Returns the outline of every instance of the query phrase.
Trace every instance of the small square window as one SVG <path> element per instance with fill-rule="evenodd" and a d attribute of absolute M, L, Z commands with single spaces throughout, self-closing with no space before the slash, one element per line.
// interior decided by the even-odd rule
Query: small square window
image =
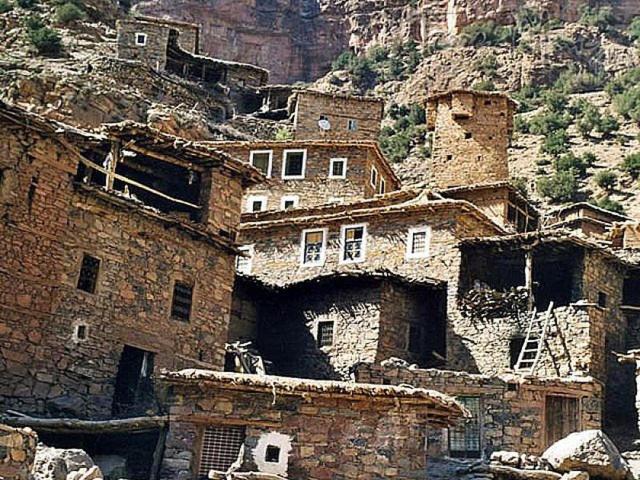
<path fill-rule="evenodd" d="M 280 459 L 280 454 L 281 450 L 280 447 L 279 447 L 272 445 L 268 445 L 266 449 L 265 456 L 265 461 L 269 463 L 279 463 Z"/>
<path fill-rule="evenodd" d="M 598 292 L 598 306 L 602 308 L 606 308 L 607 306 L 607 294 L 603 292 Z"/>
<path fill-rule="evenodd" d="M 407 253 L 406 255 L 408 259 L 419 258 L 425 258 L 429 256 L 429 252 L 431 231 L 429 227 L 423 227 L 421 228 L 413 228 L 409 230 L 407 248 Z"/>
<path fill-rule="evenodd" d="M 326 239 L 326 230 L 304 230 L 302 236 L 302 242 L 301 263 L 305 266 L 319 266 L 323 264 L 325 259 Z"/>
<path fill-rule="evenodd" d="M 84 254 L 77 283 L 77 289 L 93 294 L 96 290 L 101 260 L 90 255 Z"/>
<path fill-rule="evenodd" d="M 346 174 L 347 160 L 346 158 L 334 158 L 330 160 L 330 165 L 329 178 L 342 178 L 342 179 L 346 178 Z"/>
<path fill-rule="evenodd" d="M 453 159 L 453 155 L 449 154 L 447 155 L 446 156 L 446 160 L 448 161 L 452 161 Z"/>
<path fill-rule="evenodd" d="M 344 203 L 344 198 L 342 197 L 330 197 L 328 201 L 328 203 L 335 204 L 340 204 Z"/>
<path fill-rule="evenodd" d="M 358 127 L 357 125 L 357 121 L 354 119 L 349 119 L 347 122 L 347 130 L 350 131 L 356 131 Z"/>
<path fill-rule="evenodd" d="M 333 345 L 334 341 L 334 321 L 322 321 L 318 323 L 317 343 L 318 347 L 327 347 Z"/>
<path fill-rule="evenodd" d="M 306 159 L 306 150 L 285 150 L 283 154 L 283 158 L 282 179 L 304 179 L 305 175 Z"/>
<path fill-rule="evenodd" d="M 492 101 L 490 100 L 485 100 L 484 103 L 484 105 L 488 106 L 492 104 Z"/>
<path fill-rule="evenodd" d="M 465 136 L 464 134 L 465 139 L 471 139 L 473 136 L 471 132 L 465 132 Z"/>
<path fill-rule="evenodd" d="M 186 283 L 176 281 L 174 285 L 173 295 L 171 309 L 171 317 L 179 320 L 188 322 L 190 318 L 192 306 L 193 286 Z"/>
<path fill-rule="evenodd" d="M 87 339 L 88 337 L 88 326 L 84 324 L 79 324 L 74 327 L 74 329 L 73 336 L 75 341 L 83 341 Z"/>
<path fill-rule="evenodd" d="M 290 195 L 286 196 L 283 196 L 281 200 L 281 206 L 282 210 L 286 210 L 290 209 L 295 208 L 298 206 L 299 202 L 299 197 L 296 195 Z"/>
<path fill-rule="evenodd" d="M 135 42 L 137 46 L 146 46 L 147 42 L 147 34 L 143 33 L 136 33 L 135 36 Z"/>
<path fill-rule="evenodd" d="M 248 198 L 247 205 L 247 210 L 252 213 L 261 212 L 267 210 L 267 196 L 262 196 L 253 195 Z"/>
<path fill-rule="evenodd" d="M 250 154 L 250 161 L 251 165 L 257 169 L 267 177 L 271 177 L 272 169 L 272 160 L 273 152 L 270 150 L 263 150 L 259 151 L 252 151 Z"/>
<path fill-rule="evenodd" d="M 376 188 L 378 181 L 378 172 L 376 168 L 372 166 L 371 171 L 370 179 L 370 183 L 372 187 Z"/>

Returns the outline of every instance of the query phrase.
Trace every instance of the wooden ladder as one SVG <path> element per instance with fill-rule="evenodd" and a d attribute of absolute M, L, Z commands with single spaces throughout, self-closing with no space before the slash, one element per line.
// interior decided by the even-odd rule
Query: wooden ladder
<path fill-rule="evenodd" d="M 553 314 L 553 302 L 550 303 L 545 315 L 539 319 L 535 308 L 530 318 L 525 339 L 516 364 L 514 370 L 521 373 L 533 374 L 540 359 L 549 328 L 549 324 Z"/>

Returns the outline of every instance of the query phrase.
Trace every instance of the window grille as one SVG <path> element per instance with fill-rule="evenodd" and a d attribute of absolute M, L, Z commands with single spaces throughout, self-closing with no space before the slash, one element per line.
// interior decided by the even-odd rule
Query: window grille
<path fill-rule="evenodd" d="M 465 422 L 459 424 L 449 429 L 449 449 L 451 457 L 464 458 L 481 458 L 481 423 L 480 419 L 481 411 L 481 402 L 480 397 L 458 397 L 457 400 L 470 411 L 472 417 Z"/>
<path fill-rule="evenodd" d="M 320 263 L 322 260 L 323 247 L 324 233 L 321 231 L 315 231 L 313 232 L 309 232 L 305 234 L 304 251 L 304 263 L 307 264 Z"/>
<path fill-rule="evenodd" d="M 319 347 L 324 347 L 333 345 L 334 327 L 334 321 L 326 321 L 324 322 L 318 322 L 318 330 L 317 343 Z"/>
<path fill-rule="evenodd" d="M 192 305 L 193 287 L 190 285 L 180 282 L 175 282 L 174 287 L 171 311 L 171 316 L 174 318 L 185 321 L 189 321 L 191 312 Z"/>
<path fill-rule="evenodd" d="M 300 178 L 304 176 L 305 151 L 290 151 L 285 153 L 284 176 L 285 178 L 290 177 L 296 178 Z"/>
<path fill-rule="evenodd" d="M 345 228 L 344 241 L 344 249 L 343 260 L 348 261 L 360 260 L 363 255 L 363 251 L 364 227 Z"/>
<path fill-rule="evenodd" d="M 339 158 L 335 158 L 330 160 L 330 177 L 335 178 L 344 178 L 346 173 L 346 159 Z"/>
<path fill-rule="evenodd" d="M 100 265 L 100 260 L 86 253 L 83 258 L 77 284 L 78 289 L 91 293 L 95 293 Z"/>
<path fill-rule="evenodd" d="M 209 470 L 214 470 L 226 472 L 233 463 L 237 460 L 242 446 L 245 440 L 245 427 L 210 426 L 205 428 L 203 435 L 199 471 L 200 478 L 208 478 Z"/>
<path fill-rule="evenodd" d="M 412 244 L 412 254 L 418 254 L 426 252 L 427 248 L 427 231 L 419 231 L 413 233 Z"/>

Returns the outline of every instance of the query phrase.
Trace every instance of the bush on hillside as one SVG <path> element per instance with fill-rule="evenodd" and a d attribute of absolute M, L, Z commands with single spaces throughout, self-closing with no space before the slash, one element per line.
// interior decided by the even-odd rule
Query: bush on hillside
<path fill-rule="evenodd" d="M 638 42 L 640 39 L 640 16 L 636 16 L 631 23 L 627 30 L 627 34 L 632 42 Z"/>
<path fill-rule="evenodd" d="M 569 171 L 582 178 L 586 176 L 587 168 L 588 166 L 584 160 L 580 157 L 578 157 L 572 153 L 568 153 L 556 159 L 555 164 L 556 171 L 559 172 Z"/>
<path fill-rule="evenodd" d="M 36 49 L 40 55 L 49 56 L 56 56 L 60 54 L 62 49 L 62 45 L 60 36 L 57 31 L 47 27 L 37 29 L 29 30 L 28 35 L 29 40 Z"/>
<path fill-rule="evenodd" d="M 460 35 L 463 46 L 472 46 L 476 47 L 485 46 L 496 46 L 505 43 L 516 43 L 519 37 L 517 29 L 507 26 L 502 26 L 491 20 L 488 21 L 476 22 L 464 27 Z"/>
<path fill-rule="evenodd" d="M 606 32 L 610 31 L 616 20 L 611 7 L 609 6 L 605 6 L 592 8 L 588 7 L 583 8 L 581 12 L 580 23 L 588 26 L 597 27 L 602 32 Z"/>
<path fill-rule="evenodd" d="M 0 0 L 0 14 L 6 13 L 12 10 L 13 10 L 13 5 L 7 0 Z"/>
<path fill-rule="evenodd" d="M 562 114 L 554 112 L 546 112 L 533 116 L 529 121 L 529 129 L 532 134 L 539 135 L 547 135 L 555 131 L 566 130 L 571 123 L 572 120 L 569 114 Z"/>
<path fill-rule="evenodd" d="M 625 214 L 624 207 L 620 203 L 612 199 L 608 196 L 596 201 L 592 200 L 591 203 L 599 207 L 619 214 Z"/>
<path fill-rule="evenodd" d="M 39 3 L 38 0 L 16 0 L 16 4 L 22 8 L 29 9 L 33 9 Z"/>
<path fill-rule="evenodd" d="M 566 130 L 557 130 L 550 133 L 546 136 L 543 144 L 541 147 L 541 152 L 554 156 L 558 156 L 567 152 L 568 148 L 569 138 Z"/>
<path fill-rule="evenodd" d="M 562 171 L 550 176 L 539 178 L 537 182 L 537 187 L 539 194 L 547 198 L 552 202 L 557 203 L 562 203 L 574 201 L 578 191 L 578 184 L 576 176 L 570 171 Z"/>
<path fill-rule="evenodd" d="M 472 90 L 479 91 L 495 91 L 498 89 L 497 88 L 493 81 L 489 79 L 484 79 L 476 82 L 472 85 Z"/>
<path fill-rule="evenodd" d="M 84 13 L 78 6 L 70 2 L 59 5 L 56 9 L 55 18 L 56 22 L 63 25 L 67 25 L 80 20 L 84 18 Z"/>
<path fill-rule="evenodd" d="M 595 181 L 598 186 L 604 190 L 608 192 L 614 191 L 617 185 L 618 178 L 616 173 L 610 170 L 605 170 L 598 173 L 595 177 Z"/>
<path fill-rule="evenodd" d="M 628 173 L 632 178 L 637 179 L 640 175 L 640 153 L 634 153 L 626 156 L 623 161 L 622 166 L 622 170 Z"/>

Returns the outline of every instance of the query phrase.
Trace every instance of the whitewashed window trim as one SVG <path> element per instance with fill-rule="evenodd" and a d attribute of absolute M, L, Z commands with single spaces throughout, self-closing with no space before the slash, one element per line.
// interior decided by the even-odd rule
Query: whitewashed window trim
<path fill-rule="evenodd" d="M 146 33 L 140 32 L 136 32 L 135 35 L 135 44 L 138 46 L 146 46 L 147 44 L 148 35 Z M 141 39 L 143 41 L 138 41 Z"/>
<path fill-rule="evenodd" d="M 286 208 L 286 203 L 289 202 L 293 202 L 293 207 L 290 208 L 294 208 L 298 207 L 299 203 L 299 196 L 297 195 L 286 195 L 281 198 L 281 210 L 285 210 Z"/>
<path fill-rule="evenodd" d="M 409 229 L 408 234 L 406 256 L 407 259 L 413 259 L 428 258 L 430 255 L 431 245 L 430 247 L 431 239 L 431 228 L 427 226 L 425 227 L 418 227 Z M 416 234 L 425 234 L 425 247 L 423 251 L 414 252 L 414 243 Z"/>
<path fill-rule="evenodd" d="M 248 213 L 255 213 L 265 211 L 267 210 L 268 201 L 268 197 L 265 195 L 250 195 L 247 200 L 246 208 Z M 254 210 L 252 205 L 256 202 L 261 202 L 261 206 L 260 210 Z"/>
<path fill-rule="evenodd" d="M 386 192 L 386 183 L 385 179 L 381 177 L 380 180 L 380 184 L 379 193 L 381 194 L 385 194 Z"/>
<path fill-rule="evenodd" d="M 283 151 L 282 166 L 282 179 L 287 180 L 297 180 L 304 179 L 306 171 L 307 151 L 306 149 L 286 149 Z M 289 153 L 303 153 L 302 162 L 301 175 L 287 175 L 286 173 L 287 157 Z"/>
<path fill-rule="evenodd" d="M 346 225 L 341 226 L 340 245 L 340 255 L 339 264 L 351 264 L 364 262 L 366 258 L 367 244 L 367 223 L 360 224 Z M 353 229 L 362 228 L 362 235 L 360 255 L 357 259 L 346 259 L 345 257 L 347 244 L 346 235 L 348 230 Z"/>
<path fill-rule="evenodd" d="M 330 161 L 329 174 L 329 178 L 340 179 L 345 179 L 347 174 L 347 158 L 331 158 Z M 333 170 L 334 172 L 334 165 L 339 162 L 343 164 L 342 173 L 341 175 L 334 175 Z"/>
<path fill-rule="evenodd" d="M 267 178 L 271 178 L 272 174 L 273 160 L 273 151 L 271 150 L 254 150 L 250 152 L 250 164 L 255 167 L 254 160 L 254 156 L 257 154 L 267 154 L 269 155 L 269 159 L 268 164 L 266 175 Z"/>
<path fill-rule="evenodd" d="M 300 245 L 300 256 L 299 260 L 302 267 L 312 267 L 323 266 L 326 260 L 327 241 L 328 233 L 328 229 L 326 228 L 306 229 L 302 231 Z M 312 233 L 317 233 L 322 232 L 322 242 L 321 249 L 318 261 L 305 263 L 306 253 L 306 238 L 307 234 Z"/>
<path fill-rule="evenodd" d="M 370 185 L 375 189 L 377 186 L 378 176 L 378 172 L 375 166 L 372 166 L 371 170 L 370 181 Z"/>

